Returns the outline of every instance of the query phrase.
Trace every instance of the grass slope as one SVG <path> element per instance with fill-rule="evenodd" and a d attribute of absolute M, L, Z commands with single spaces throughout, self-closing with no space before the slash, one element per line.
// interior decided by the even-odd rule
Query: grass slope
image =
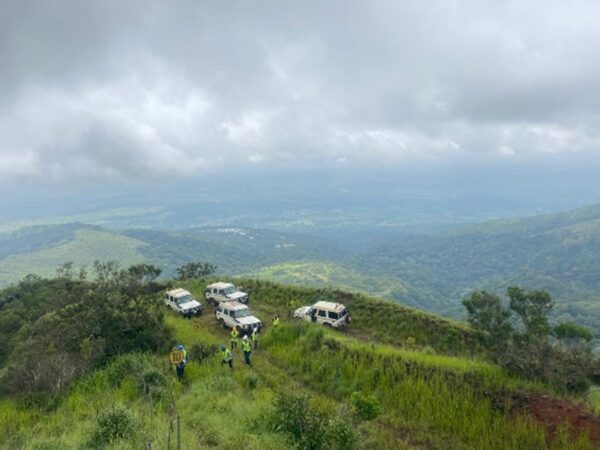
<path fill-rule="evenodd" d="M 445 348 L 449 336 L 455 339 L 452 348 L 469 341 L 469 330 L 461 325 L 408 308 L 362 296 L 323 289 L 298 288 L 251 280 L 239 280 L 251 294 L 252 308 L 267 325 L 259 350 L 253 353 L 253 368 L 244 368 L 239 350 L 235 354 L 233 371 L 221 366 L 218 356 L 192 357 L 183 385 L 176 382 L 165 356 L 131 355 L 121 356 L 108 366 L 81 379 L 48 410 L 17 404 L 9 400 L 0 400 L 0 448 L 30 450 L 64 450 L 89 448 L 100 417 L 105 412 L 124 407 L 136 425 L 122 438 L 105 448 L 138 450 L 151 441 L 155 448 L 166 448 L 170 421 L 180 415 L 184 449 L 232 448 L 263 449 L 286 449 L 295 446 L 290 436 L 270 426 L 274 400 L 282 393 L 303 393 L 311 398 L 310 409 L 323 415 L 328 423 L 346 423 L 354 431 L 352 444 L 333 448 L 424 449 L 475 449 L 590 450 L 594 448 L 583 438 L 574 440 L 561 433 L 552 441 L 548 441 L 544 429 L 528 417 L 493 407 L 489 393 L 543 388 L 509 377 L 497 367 L 470 357 L 438 355 L 432 348 Z M 348 304 L 355 316 L 349 332 L 328 331 L 316 325 L 287 320 L 290 300 L 305 303 L 324 296 L 336 296 Z M 228 340 L 228 331 L 217 326 L 211 308 L 203 317 L 187 320 L 167 312 L 166 319 L 176 338 L 190 349 L 197 348 L 209 349 Z M 351 394 L 356 391 L 376 396 L 381 406 L 381 413 L 371 420 L 362 419 L 354 414 Z M 268 326 L 270 316 L 276 311 L 285 319 L 282 329 L 275 331 Z M 199 281 L 181 284 L 199 298 L 205 285 Z M 415 349 L 399 345 L 412 335 L 417 335 Z M 170 448 L 176 448 L 173 435 Z"/>
<path fill-rule="evenodd" d="M 132 264 L 144 260 L 139 250 L 147 244 L 139 240 L 108 231 L 81 228 L 74 231 L 73 239 L 63 243 L 36 251 L 14 254 L 7 256 L 0 261 L 0 287 L 19 280 L 28 274 L 37 274 L 43 276 L 49 276 L 53 274 L 57 267 L 68 261 L 73 261 L 76 266 L 90 266 L 95 260 L 118 260 L 124 265 Z"/>

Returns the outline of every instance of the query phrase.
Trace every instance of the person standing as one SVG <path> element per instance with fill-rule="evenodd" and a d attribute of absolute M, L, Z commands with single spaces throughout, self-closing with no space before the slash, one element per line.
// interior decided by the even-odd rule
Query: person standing
<path fill-rule="evenodd" d="M 228 350 L 224 344 L 221 344 L 220 349 L 222 355 L 222 359 L 221 366 L 226 364 L 231 368 L 229 369 L 233 369 L 232 361 L 233 359 L 231 351 L 229 349 Z"/>
<path fill-rule="evenodd" d="M 278 314 L 275 314 L 272 324 L 274 330 L 275 329 L 279 328 L 280 324 L 280 319 Z"/>
<path fill-rule="evenodd" d="M 238 333 L 237 327 L 234 326 L 232 329 L 231 334 L 231 349 L 233 350 L 237 348 L 239 332 Z"/>
<path fill-rule="evenodd" d="M 250 357 L 252 350 L 252 346 L 249 339 L 247 335 L 246 334 L 243 338 L 241 347 L 244 355 L 245 363 L 248 367 L 251 367 L 251 362 Z"/>
<path fill-rule="evenodd" d="M 177 380 L 182 381 L 184 377 L 184 372 L 189 360 L 189 357 L 187 351 L 186 351 L 184 346 L 180 344 L 180 345 L 177 346 L 176 350 L 182 353 L 182 359 L 176 364 L 176 368 Z"/>
<path fill-rule="evenodd" d="M 254 327 L 251 337 L 251 339 L 254 345 L 254 349 L 258 349 L 259 339 L 260 337 L 258 327 L 256 327 L 255 329 Z"/>

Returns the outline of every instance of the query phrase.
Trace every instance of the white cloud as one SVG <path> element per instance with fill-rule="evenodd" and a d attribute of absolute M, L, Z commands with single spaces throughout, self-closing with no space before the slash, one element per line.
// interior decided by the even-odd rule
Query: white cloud
<path fill-rule="evenodd" d="M 595 43 L 600 40 L 599 3 L 583 1 L 573 3 L 524 1 L 440 2 L 434 6 L 418 1 L 383 3 L 314 2 L 261 4 L 176 1 L 171 3 L 105 1 L 47 6 L 43 1 L 23 9 L 20 2 L 7 2 L 0 20 L 0 174 L 5 180 L 17 177 L 84 178 L 125 177 L 138 178 L 190 176 L 235 165 L 343 163 L 348 166 L 370 162 L 394 164 L 416 161 L 469 159 L 480 155 L 501 158 L 511 155 L 534 159 L 551 154 L 598 153 L 600 149 L 600 98 L 596 77 L 600 68 Z"/>

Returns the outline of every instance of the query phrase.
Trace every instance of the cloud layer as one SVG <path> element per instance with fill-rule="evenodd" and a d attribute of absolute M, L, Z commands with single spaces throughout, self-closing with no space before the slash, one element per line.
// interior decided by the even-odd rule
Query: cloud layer
<path fill-rule="evenodd" d="M 551 154 L 597 154 L 600 149 L 600 91 L 597 87 L 600 65 L 595 51 L 600 38 L 600 4 L 594 1 L 550 2 L 523 1 L 493 2 L 444 1 L 431 3 L 416 1 L 341 2 L 77 1 L 1 2 L 0 13 L 0 182 L 23 177 L 43 180 L 176 177 L 272 164 L 409 164 L 414 161 L 490 158 L 538 158 Z"/>

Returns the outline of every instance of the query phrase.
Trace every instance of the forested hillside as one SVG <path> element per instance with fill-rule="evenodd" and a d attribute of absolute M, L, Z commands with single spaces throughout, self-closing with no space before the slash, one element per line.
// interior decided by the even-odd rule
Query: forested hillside
<path fill-rule="evenodd" d="M 557 301 L 554 318 L 561 321 L 574 320 L 596 330 L 600 327 L 600 205 L 564 213 L 518 219 L 492 221 L 447 232 L 423 235 L 401 233 L 392 229 L 340 227 L 317 233 L 308 227 L 304 233 L 237 227 L 200 227 L 169 231 L 147 229 L 113 230 L 82 224 L 72 224 L 27 228 L 0 235 L 0 284 L 5 286 L 31 273 L 49 276 L 65 261 L 73 261 L 76 266 L 91 265 L 95 259 L 115 259 L 127 264 L 143 261 L 160 265 L 165 276 L 174 275 L 176 267 L 191 259 L 215 262 L 219 274 L 244 275 L 302 285 L 339 287 L 373 294 L 455 318 L 465 318 L 461 301 L 475 290 L 483 288 L 502 293 L 510 284 L 549 291 Z"/>
<path fill-rule="evenodd" d="M 393 239 L 371 250 L 363 262 L 363 269 L 376 268 L 378 272 L 403 279 L 416 288 L 429 293 L 435 298 L 447 298 L 446 313 L 455 313 L 460 310 L 460 299 L 473 290 L 483 288 L 500 291 L 511 285 L 517 284 L 532 289 L 544 289 L 552 293 L 558 302 L 556 315 L 564 320 L 574 320 L 600 330 L 600 205 L 566 213 L 520 219 L 493 221 L 445 234 L 434 236 Z M 440 304 L 420 306 L 439 311 Z"/>

